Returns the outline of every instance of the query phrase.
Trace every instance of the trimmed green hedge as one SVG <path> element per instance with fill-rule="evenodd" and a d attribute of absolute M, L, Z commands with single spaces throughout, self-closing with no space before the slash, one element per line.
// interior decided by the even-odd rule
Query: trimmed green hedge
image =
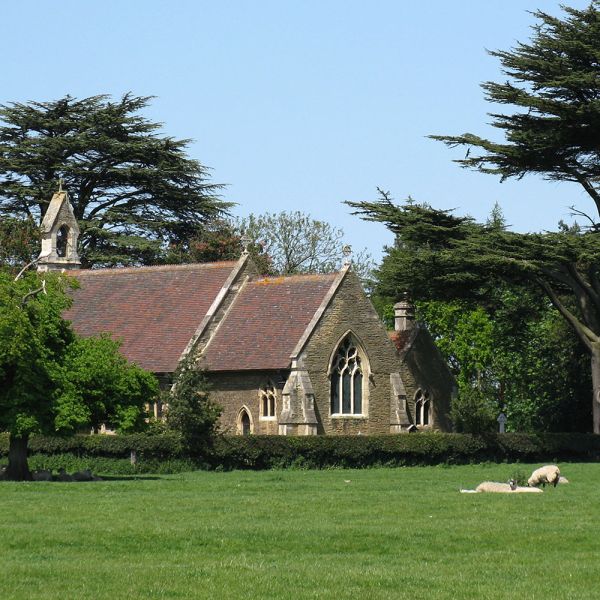
<path fill-rule="evenodd" d="M 277 468 L 293 466 L 311 468 L 343 467 L 356 468 L 383 466 L 429 465 L 443 463 L 454 464 L 489 461 L 498 462 L 526 462 L 567 460 L 588 461 L 600 460 L 600 436 L 589 434 L 494 434 L 486 435 L 420 433 L 404 435 L 372 436 L 324 436 L 302 437 L 259 436 L 220 438 L 215 445 L 214 455 L 209 458 L 213 468 L 234 469 L 239 468 L 260 469 Z"/>
<path fill-rule="evenodd" d="M 176 472 L 194 468 L 222 469 L 321 468 L 339 467 L 358 468 L 380 466 L 428 465 L 441 463 L 454 464 L 489 461 L 498 462 L 600 461 L 600 436 L 589 434 L 491 434 L 482 435 L 424 433 L 401 435 L 371 436 L 327 436 L 293 437 L 277 436 L 219 437 L 211 450 L 201 457 L 190 457 L 183 448 L 179 437 L 173 434 L 150 435 L 144 434 L 112 436 L 76 436 L 69 438 L 34 436 L 29 443 L 30 453 L 38 462 L 46 460 L 44 468 L 70 467 L 59 462 L 66 461 L 68 465 L 86 465 L 95 472 L 144 473 Z M 0 438 L 0 456 L 6 456 L 8 449 L 8 438 L 4 433 Z M 130 450 L 136 450 L 137 465 L 129 465 Z"/>
<path fill-rule="evenodd" d="M 77 456 L 93 456 L 129 458 L 131 450 L 135 450 L 138 457 L 144 457 L 162 459 L 181 457 L 185 454 L 182 446 L 181 439 L 177 434 L 165 434 L 156 435 L 141 434 L 119 435 L 77 435 L 70 437 L 54 437 L 37 435 L 30 438 L 28 446 L 30 454 L 45 454 L 49 455 L 64 454 L 71 454 Z M 8 452 L 8 434 L 0 434 L 0 456 L 6 456 Z"/>

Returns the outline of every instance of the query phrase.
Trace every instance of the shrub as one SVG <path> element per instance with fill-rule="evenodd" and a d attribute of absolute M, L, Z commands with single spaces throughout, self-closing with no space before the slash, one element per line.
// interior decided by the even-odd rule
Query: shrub
<path fill-rule="evenodd" d="M 181 437 L 172 433 L 152 436 L 141 434 L 111 436 L 99 435 L 84 435 L 67 438 L 35 436 L 31 439 L 32 468 L 64 468 L 68 471 L 89 468 L 94 472 L 122 474 L 175 472 L 204 468 L 223 470 L 244 469 L 366 467 L 473 463 L 486 461 L 503 462 L 549 462 L 569 460 L 583 461 L 600 460 L 600 435 L 566 433 L 560 434 L 458 434 L 420 433 L 401 435 L 361 436 L 321 436 L 299 437 L 271 436 L 218 436 L 208 453 L 195 454 L 182 443 Z M 0 456 L 6 456 L 8 449 L 7 435 L 1 434 L 0 439 Z M 131 465 L 129 460 L 132 449 L 136 451 L 137 465 Z"/>

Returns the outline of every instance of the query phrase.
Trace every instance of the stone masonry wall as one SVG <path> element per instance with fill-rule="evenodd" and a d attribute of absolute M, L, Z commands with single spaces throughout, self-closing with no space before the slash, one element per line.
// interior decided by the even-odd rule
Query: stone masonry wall
<path fill-rule="evenodd" d="M 274 384 L 276 397 L 275 415 L 280 414 L 283 384 L 283 380 L 287 377 L 287 373 L 266 372 L 214 372 L 206 374 L 213 388 L 211 396 L 223 409 L 221 420 L 221 430 L 228 434 L 237 434 L 236 424 L 239 413 L 243 406 L 247 407 L 252 423 L 252 433 L 258 435 L 278 435 L 278 425 L 277 418 L 260 418 L 260 399 L 259 390 L 270 381 Z"/>
<path fill-rule="evenodd" d="M 455 383 L 429 332 L 425 329 L 421 329 L 413 344 L 404 357 L 401 373 L 402 379 L 406 389 L 410 416 L 414 422 L 415 394 L 419 388 L 429 391 L 432 399 L 432 410 L 430 428 L 443 431 L 451 431 L 451 423 L 449 417 L 451 400 L 454 389 Z"/>
<path fill-rule="evenodd" d="M 362 290 L 359 280 L 354 273 L 349 272 L 344 279 L 326 311 L 312 334 L 299 359 L 299 364 L 309 372 L 315 395 L 315 410 L 319 421 L 318 434 L 390 434 L 390 405 L 391 399 L 390 372 L 400 372 L 400 362 L 396 351 L 374 308 Z M 365 417 L 352 416 L 330 417 L 330 380 L 327 373 L 332 354 L 343 337 L 350 330 L 360 342 L 368 357 L 370 373 L 367 397 L 363 398 Z"/>

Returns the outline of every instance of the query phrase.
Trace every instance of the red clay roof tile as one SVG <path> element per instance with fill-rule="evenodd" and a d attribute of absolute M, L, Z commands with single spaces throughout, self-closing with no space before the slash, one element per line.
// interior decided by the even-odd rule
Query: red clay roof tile
<path fill-rule="evenodd" d="M 330 288 L 338 273 L 322 275 L 302 275 L 286 277 L 264 278 L 249 282 L 242 288 L 205 352 L 206 368 L 213 371 L 281 369 L 290 368 L 290 355 Z"/>
<path fill-rule="evenodd" d="M 84 336 L 97 335 L 105 332 L 122 341 L 121 351 L 126 358 L 144 368 L 154 372 L 171 372 L 175 370 L 181 354 L 186 347 L 216 296 L 237 263 L 224 262 L 187 265 L 74 271 L 67 273 L 79 280 L 80 288 L 73 291 L 74 304 L 66 313 L 64 317 L 72 321 L 75 331 Z"/>

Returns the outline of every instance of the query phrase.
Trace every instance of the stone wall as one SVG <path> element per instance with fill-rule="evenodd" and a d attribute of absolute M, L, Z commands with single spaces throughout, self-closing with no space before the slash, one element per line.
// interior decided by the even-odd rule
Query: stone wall
<path fill-rule="evenodd" d="M 396 350 L 370 301 L 365 295 L 358 279 L 354 273 L 349 271 L 309 339 L 298 360 L 300 366 L 308 371 L 314 391 L 319 434 L 390 434 L 390 406 L 391 398 L 390 373 L 400 371 L 400 363 Z M 365 383 L 367 393 L 363 396 L 363 417 L 347 415 L 331 418 L 330 413 L 330 380 L 327 372 L 333 353 L 348 330 L 352 332 L 367 355 L 369 376 Z"/>
<path fill-rule="evenodd" d="M 240 433 L 237 430 L 237 423 L 240 411 L 245 406 L 252 421 L 252 433 L 259 435 L 278 435 L 278 425 L 277 418 L 260 418 L 260 399 L 259 390 L 270 381 L 274 384 L 276 398 L 275 415 L 280 414 L 281 408 L 282 389 L 287 373 L 264 371 L 266 372 L 214 372 L 206 374 L 213 389 L 211 396 L 223 409 L 221 420 L 221 431 L 230 434 Z"/>
<path fill-rule="evenodd" d="M 454 382 L 432 338 L 425 329 L 420 330 L 408 351 L 400 356 L 370 301 L 365 295 L 355 273 L 348 272 L 297 358 L 297 372 L 307 372 L 314 395 L 314 409 L 317 419 L 316 433 L 330 435 L 388 434 L 392 431 L 406 431 L 405 425 L 391 427 L 392 391 L 390 374 L 399 373 L 405 388 L 409 418 L 414 421 L 414 406 L 415 394 L 419 388 L 429 390 L 432 400 L 430 428 L 446 431 L 451 430 L 448 415 Z M 273 435 L 285 432 L 289 435 L 309 435 L 311 427 L 296 424 L 279 426 L 278 418 L 282 412 L 282 392 L 290 371 L 245 372 L 212 372 L 207 374 L 213 387 L 213 398 L 224 408 L 220 423 L 224 432 L 232 434 L 239 433 L 239 417 L 241 409 L 245 407 L 251 420 L 252 434 Z M 330 379 L 328 371 L 332 356 L 348 332 L 358 341 L 366 356 L 363 362 L 364 381 L 363 386 L 363 415 L 344 415 L 332 417 L 330 407 Z M 276 393 L 275 418 L 261 418 L 260 395 L 258 391 L 270 382 L 274 385 Z M 236 284 L 221 306 L 216 316 L 219 321 L 227 311 L 236 290 Z M 197 345 L 202 349 L 204 339 Z"/>
<path fill-rule="evenodd" d="M 415 411 L 415 395 L 418 389 L 429 391 L 432 405 L 430 428 L 442 431 L 451 431 L 451 423 L 449 417 L 451 400 L 455 387 L 455 383 L 434 341 L 428 331 L 422 328 L 403 358 L 401 374 L 406 391 L 410 416 L 414 419 Z"/>

